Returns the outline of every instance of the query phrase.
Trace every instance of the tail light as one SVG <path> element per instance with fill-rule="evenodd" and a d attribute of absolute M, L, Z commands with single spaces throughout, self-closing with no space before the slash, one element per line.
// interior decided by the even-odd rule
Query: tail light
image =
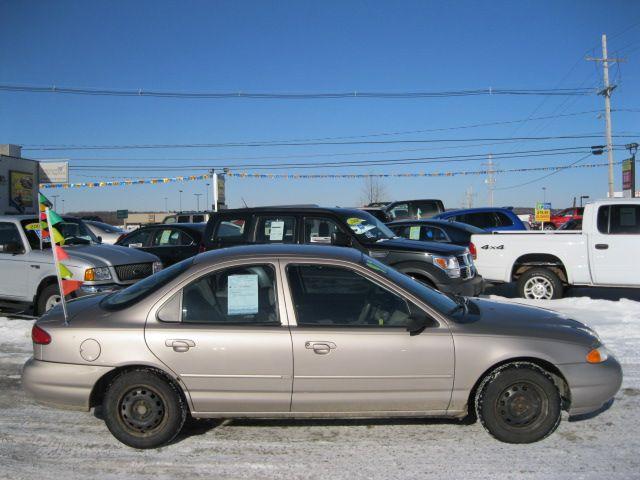
<path fill-rule="evenodd" d="M 473 244 L 475 243 L 470 242 L 469 246 L 469 250 L 471 254 L 473 259 L 476 260 L 477 258 L 477 250 L 475 245 Z"/>
<path fill-rule="evenodd" d="M 32 341 L 36 344 L 43 345 L 47 345 L 51 343 L 51 338 L 50 334 L 43 329 L 34 324 L 32 331 Z"/>

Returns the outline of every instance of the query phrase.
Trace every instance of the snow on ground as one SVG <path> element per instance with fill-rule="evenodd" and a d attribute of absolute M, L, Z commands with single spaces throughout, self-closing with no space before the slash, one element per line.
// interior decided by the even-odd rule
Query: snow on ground
<path fill-rule="evenodd" d="M 542 442 L 522 446 L 503 444 L 489 437 L 478 423 L 467 425 L 456 422 L 419 419 L 394 420 L 302 421 L 282 420 L 208 421 L 194 422 L 172 445 L 153 451 L 137 451 L 119 444 L 110 434 L 100 419 L 93 413 L 57 410 L 37 405 L 23 393 L 20 383 L 20 366 L 31 354 L 30 331 L 32 321 L 0 319 L 0 479 L 81 479 L 99 477 L 103 479 L 222 478 L 263 478 L 268 479 L 341 478 L 410 479 L 417 478 L 466 479 L 493 478 L 497 479 L 623 479 L 640 478 L 640 351 L 640 302 L 623 299 L 619 301 L 601 300 L 582 297 L 534 303 L 538 306 L 558 310 L 593 327 L 621 361 L 625 375 L 623 387 L 609 409 L 590 419 L 569 422 L 565 415 L 558 431 Z M 531 303 L 523 300 L 491 297 L 498 300 Z"/>

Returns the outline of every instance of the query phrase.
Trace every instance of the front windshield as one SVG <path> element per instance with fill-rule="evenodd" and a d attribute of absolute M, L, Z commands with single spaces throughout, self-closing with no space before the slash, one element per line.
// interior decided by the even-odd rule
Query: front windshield
<path fill-rule="evenodd" d="M 361 242 L 366 243 L 371 243 L 391 239 L 395 237 L 394 233 L 382 222 L 369 213 L 363 212 L 358 212 L 356 213 L 344 214 L 343 219 Z"/>
<path fill-rule="evenodd" d="M 173 280 L 190 267 L 193 263 L 194 258 L 188 258 L 139 281 L 128 287 L 122 290 L 117 291 L 104 298 L 101 302 L 101 306 L 108 310 L 118 310 L 131 305 L 148 296 Z"/>
<path fill-rule="evenodd" d="M 100 243 L 97 237 L 90 231 L 82 220 L 76 219 L 64 218 L 63 222 L 56 224 L 55 228 L 61 233 L 65 240 L 65 245 L 80 244 L 96 244 Z"/>
<path fill-rule="evenodd" d="M 384 276 L 403 289 L 404 289 L 422 300 L 440 313 L 447 315 L 452 313 L 459 305 L 453 298 L 425 285 L 398 271 L 370 257 L 363 255 L 362 260 L 363 264 L 369 269 Z"/>

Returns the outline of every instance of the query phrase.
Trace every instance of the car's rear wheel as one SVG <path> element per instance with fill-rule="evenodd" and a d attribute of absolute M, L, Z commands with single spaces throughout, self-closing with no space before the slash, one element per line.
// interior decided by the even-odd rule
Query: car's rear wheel
<path fill-rule="evenodd" d="M 557 274 L 546 268 L 532 268 L 521 275 L 518 280 L 518 290 L 520 297 L 528 299 L 541 300 L 548 300 L 562 298 L 563 292 L 563 284 Z"/>
<path fill-rule="evenodd" d="M 561 417 L 561 397 L 557 387 L 548 373 L 536 365 L 529 363 L 515 363 L 498 368 L 485 378 L 478 389 L 476 397 L 476 413 L 483 426 L 494 438 L 507 443 L 532 443 L 544 439 L 558 427 Z"/>
<path fill-rule="evenodd" d="M 42 290 L 39 295 L 37 300 L 36 309 L 36 315 L 42 315 L 55 306 L 61 302 L 61 297 L 58 285 L 55 283 L 49 285 Z"/>
<path fill-rule="evenodd" d="M 155 448 L 166 444 L 175 438 L 182 428 L 187 415 L 187 408 L 177 388 L 171 383 L 152 371 L 142 369 L 124 373 L 118 376 L 109 386 L 104 398 L 103 407 L 105 414 L 105 423 L 113 435 L 121 442 L 129 446 L 140 449 Z"/>

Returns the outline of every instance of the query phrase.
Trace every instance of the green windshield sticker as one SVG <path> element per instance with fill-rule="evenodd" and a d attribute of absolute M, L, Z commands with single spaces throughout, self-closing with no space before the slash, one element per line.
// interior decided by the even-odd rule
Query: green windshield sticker
<path fill-rule="evenodd" d="M 420 238 L 420 231 L 421 227 L 419 226 L 411 226 L 410 229 L 409 238 L 413 240 L 419 240 Z"/>
<path fill-rule="evenodd" d="M 40 227 L 40 223 L 33 223 L 25 225 L 24 229 L 28 231 L 31 230 L 40 230 L 41 226 Z"/>
<path fill-rule="evenodd" d="M 366 220 L 362 219 L 353 217 L 347 219 L 347 224 L 351 226 L 354 226 L 362 223 Z"/>
<path fill-rule="evenodd" d="M 366 265 L 373 270 L 383 273 L 386 273 L 386 269 L 377 264 L 372 261 L 368 260 L 367 262 L 366 260 Z"/>

